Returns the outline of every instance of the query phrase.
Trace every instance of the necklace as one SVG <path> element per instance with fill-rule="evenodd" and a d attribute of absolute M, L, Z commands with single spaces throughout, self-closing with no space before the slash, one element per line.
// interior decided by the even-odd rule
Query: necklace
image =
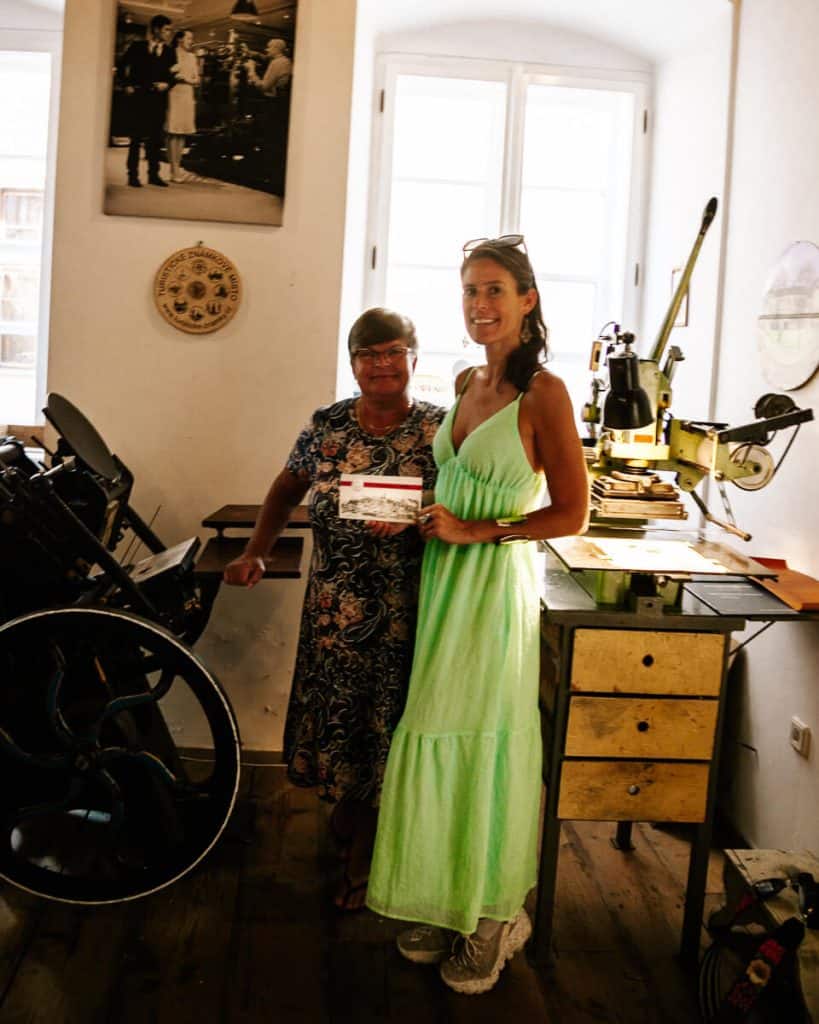
<path fill-rule="evenodd" d="M 365 432 L 375 436 L 382 436 L 389 433 L 404 423 L 411 409 L 411 403 L 405 411 L 401 411 L 399 417 L 392 419 L 386 424 L 380 424 L 376 425 L 370 422 L 365 416 L 363 404 L 360 399 L 356 402 L 355 413 L 359 425 Z"/>

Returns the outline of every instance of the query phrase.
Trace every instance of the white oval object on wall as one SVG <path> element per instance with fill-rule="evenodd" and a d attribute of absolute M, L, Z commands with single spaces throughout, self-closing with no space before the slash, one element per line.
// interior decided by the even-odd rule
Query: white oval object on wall
<path fill-rule="evenodd" d="M 765 285 L 762 312 L 758 318 L 758 345 L 764 376 L 776 388 L 793 391 L 808 382 L 819 364 L 819 248 L 811 242 L 797 241 L 788 247 L 772 270 Z"/>

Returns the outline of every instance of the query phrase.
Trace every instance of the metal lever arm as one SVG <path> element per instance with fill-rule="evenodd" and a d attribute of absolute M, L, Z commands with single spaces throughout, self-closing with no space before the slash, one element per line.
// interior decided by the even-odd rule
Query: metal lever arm
<path fill-rule="evenodd" d="M 718 203 L 716 197 L 712 197 L 708 202 L 703 212 L 701 226 L 673 297 L 649 357 L 650 360 L 658 365 L 686 292 L 701 247 L 706 233 L 716 214 Z"/>
<path fill-rule="evenodd" d="M 717 518 L 711 514 L 701 497 L 694 491 L 689 492 L 706 520 L 734 535 L 745 541 L 751 540 L 752 535 L 742 530 L 734 523 L 724 521 Z M 724 501 L 727 500 L 727 496 L 723 495 Z"/>

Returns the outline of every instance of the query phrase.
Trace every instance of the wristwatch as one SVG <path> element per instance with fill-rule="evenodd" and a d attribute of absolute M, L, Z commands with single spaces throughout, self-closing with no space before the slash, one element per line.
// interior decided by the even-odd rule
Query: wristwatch
<path fill-rule="evenodd" d="M 506 545 L 520 543 L 527 543 L 531 541 L 530 537 L 524 534 L 518 533 L 510 533 L 499 537 L 494 541 L 498 545 Z M 528 518 L 526 515 L 514 515 L 512 516 L 502 517 L 495 519 L 495 525 L 502 527 L 509 527 L 520 526 L 528 522 Z"/>

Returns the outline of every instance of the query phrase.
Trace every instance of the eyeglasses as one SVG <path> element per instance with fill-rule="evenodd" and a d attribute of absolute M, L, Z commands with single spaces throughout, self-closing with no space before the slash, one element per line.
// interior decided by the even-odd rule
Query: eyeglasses
<path fill-rule="evenodd" d="M 462 250 L 466 255 L 480 247 L 485 245 L 489 247 L 501 248 L 510 247 L 522 247 L 524 253 L 528 254 L 523 234 L 505 234 L 496 238 L 482 237 L 469 240 L 463 245 Z"/>
<path fill-rule="evenodd" d="M 388 363 L 398 363 L 411 351 L 408 347 L 395 345 L 386 350 L 379 352 L 367 347 L 357 349 L 352 355 L 366 365 L 373 365 L 382 360 Z"/>

